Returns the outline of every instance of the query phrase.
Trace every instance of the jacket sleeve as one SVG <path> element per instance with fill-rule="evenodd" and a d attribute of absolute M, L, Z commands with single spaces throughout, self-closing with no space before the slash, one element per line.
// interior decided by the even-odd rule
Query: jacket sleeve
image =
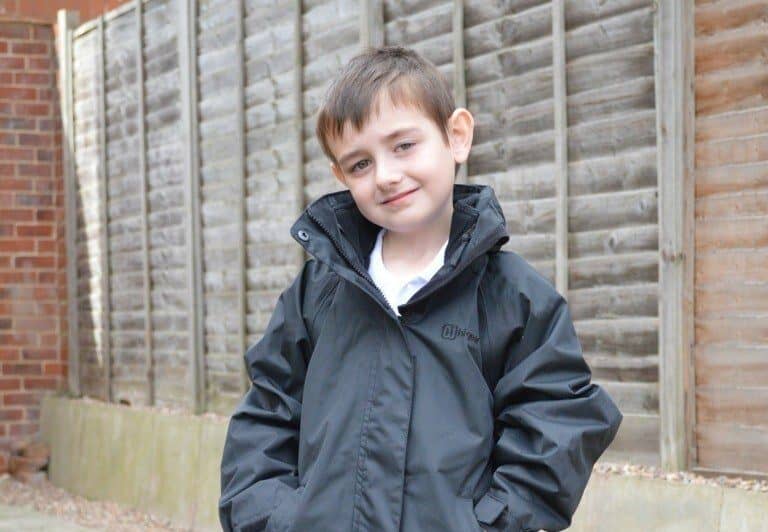
<path fill-rule="evenodd" d="M 568 527 L 585 489 L 594 464 L 614 438 L 623 416 L 606 391 L 591 381 L 591 372 L 583 357 L 566 300 L 544 277 L 534 273 L 527 281 L 527 293 L 517 292 L 517 310 L 499 318 L 509 330 L 510 315 L 517 314 L 525 325 L 512 336 L 501 356 L 503 365 L 494 392 L 495 434 L 498 438 L 492 450 L 492 476 L 490 488 L 476 504 L 475 509 L 478 519 L 485 530 L 510 532 L 547 530 L 558 531 Z"/>
<path fill-rule="evenodd" d="M 280 295 L 262 338 L 247 350 L 245 358 L 251 382 L 250 388 L 235 410 L 229 422 L 221 462 L 221 494 L 218 505 L 220 521 L 224 531 L 282 531 L 290 524 L 292 513 L 302 490 L 298 485 L 298 455 L 301 402 L 308 358 L 311 351 L 309 335 L 305 322 L 303 305 L 305 288 L 310 281 L 306 262 L 304 269 Z"/>

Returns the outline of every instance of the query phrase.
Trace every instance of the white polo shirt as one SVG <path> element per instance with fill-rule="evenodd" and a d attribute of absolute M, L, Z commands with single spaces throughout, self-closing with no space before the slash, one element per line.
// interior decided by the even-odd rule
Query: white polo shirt
<path fill-rule="evenodd" d="M 431 279 L 444 263 L 445 252 L 448 244 L 448 239 L 443 245 L 432 260 L 420 273 L 409 278 L 403 278 L 392 273 L 384 266 L 382 258 L 382 240 L 386 229 L 382 228 L 378 233 L 375 245 L 370 256 L 368 272 L 372 279 L 383 293 L 395 313 L 399 316 L 398 306 L 407 302 L 411 297 L 415 293 Z"/>

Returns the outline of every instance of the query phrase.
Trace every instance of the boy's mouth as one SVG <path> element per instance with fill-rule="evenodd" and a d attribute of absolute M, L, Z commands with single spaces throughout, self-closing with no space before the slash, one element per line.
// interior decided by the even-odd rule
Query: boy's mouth
<path fill-rule="evenodd" d="M 395 201 L 408 195 L 418 189 L 416 188 L 412 189 L 392 196 L 381 203 L 386 204 Z"/>

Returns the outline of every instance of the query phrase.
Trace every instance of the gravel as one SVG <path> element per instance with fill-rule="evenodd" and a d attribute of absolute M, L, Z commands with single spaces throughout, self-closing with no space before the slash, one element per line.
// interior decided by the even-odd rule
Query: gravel
<path fill-rule="evenodd" d="M 705 476 L 689 472 L 666 473 L 659 468 L 650 466 L 622 463 L 599 463 L 594 466 L 594 472 L 605 474 L 627 475 L 658 479 L 685 484 L 699 484 L 735 488 L 768 493 L 768 479 L 744 478 L 737 476 L 728 476 L 724 475 L 714 476 Z"/>
<path fill-rule="evenodd" d="M 6 474 L 0 476 L 0 503 L 13 506 L 30 505 L 36 510 L 85 527 L 118 532 L 139 531 L 188 531 L 192 529 L 180 527 L 167 519 L 135 510 L 113 502 L 103 501 L 93 501 L 70 493 L 53 485 L 46 479 L 31 483 L 23 483 Z M 599 462 L 593 470 L 596 474 L 634 476 L 658 479 L 685 484 L 701 484 L 742 489 L 768 493 L 768 479 L 763 480 L 721 475 L 710 477 L 688 472 L 666 473 L 655 467 L 633 464 Z"/>
<path fill-rule="evenodd" d="M 118 532 L 141 531 L 187 531 L 192 529 L 176 526 L 167 519 L 141 512 L 113 502 L 103 501 L 92 501 L 80 496 L 72 494 L 51 484 L 47 479 L 31 483 L 23 483 L 6 474 L 0 476 L 0 503 L 12 506 L 30 506 L 39 512 L 57 517 L 63 520 L 85 527 Z"/>

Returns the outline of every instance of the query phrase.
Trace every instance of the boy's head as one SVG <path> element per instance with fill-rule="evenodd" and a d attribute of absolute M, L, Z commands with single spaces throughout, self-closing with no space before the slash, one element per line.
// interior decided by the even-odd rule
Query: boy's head
<path fill-rule="evenodd" d="M 450 224 L 453 185 L 459 165 L 467 159 L 471 146 L 474 121 L 468 110 L 455 107 L 451 89 L 445 78 L 436 67 L 413 50 L 397 46 L 368 49 L 350 60 L 330 86 L 317 116 L 316 134 L 336 178 L 349 189 L 362 214 L 375 223 L 392 231 L 407 232 L 422 230 L 435 223 Z M 386 201 L 408 191 L 414 191 L 395 203 Z M 398 131 L 397 136 L 386 137 Z"/>

